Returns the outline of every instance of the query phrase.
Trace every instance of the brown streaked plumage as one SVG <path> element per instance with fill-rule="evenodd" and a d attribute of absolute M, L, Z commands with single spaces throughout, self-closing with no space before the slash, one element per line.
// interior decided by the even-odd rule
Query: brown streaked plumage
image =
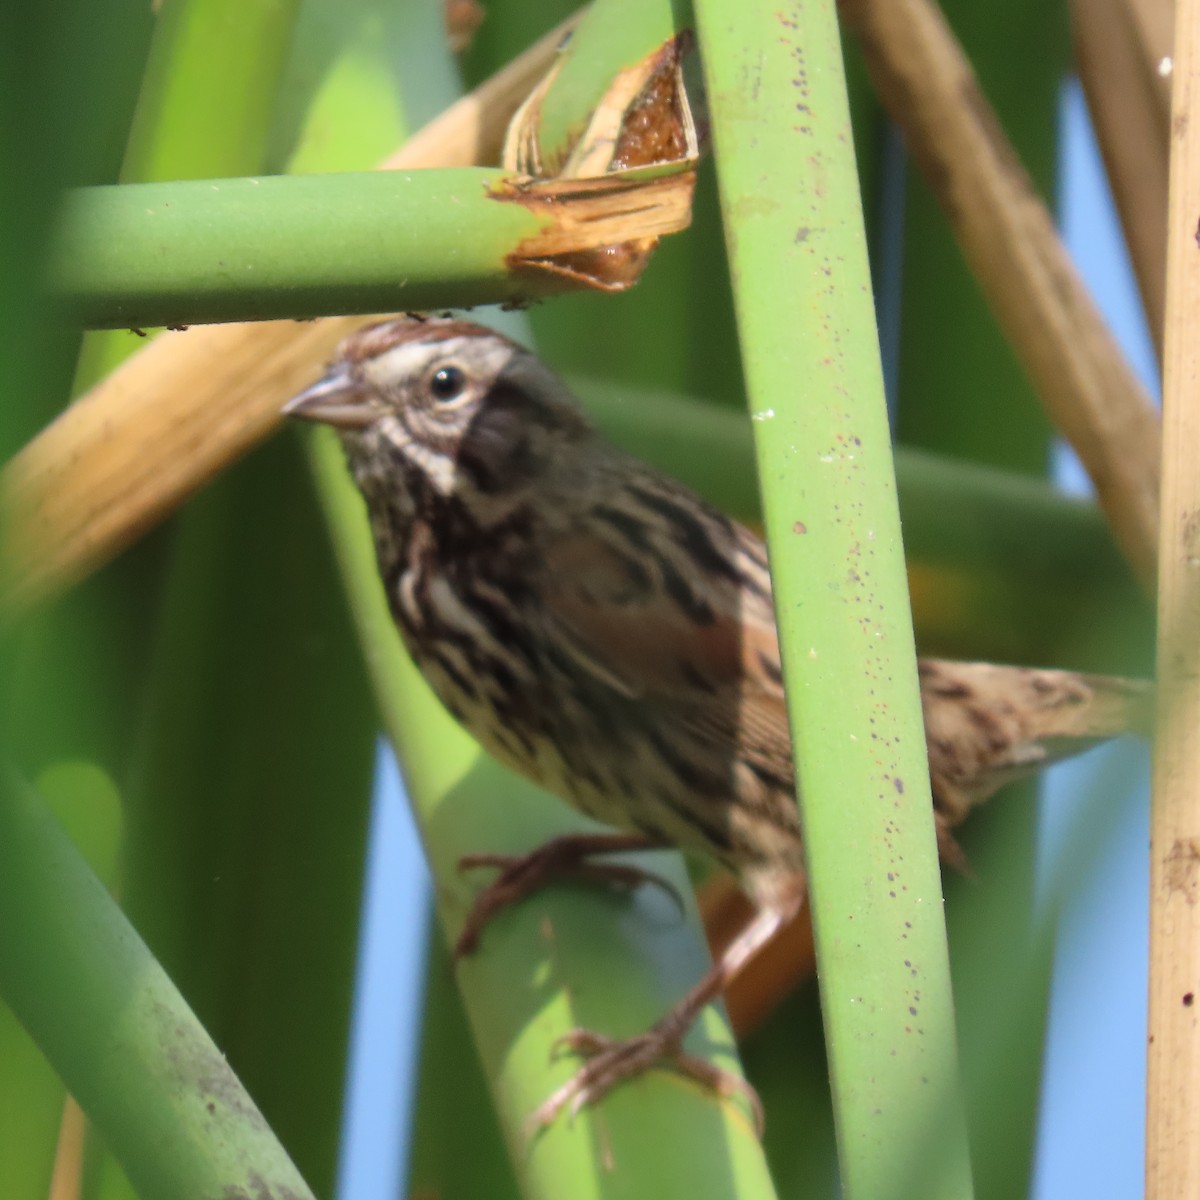
<path fill-rule="evenodd" d="M 741 1086 L 681 1051 L 682 1033 L 748 956 L 804 902 L 804 867 L 767 557 L 761 540 L 678 483 L 613 447 L 597 435 L 561 381 L 532 354 L 485 328 L 455 320 L 398 320 L 351 337 L 327 377 L 288 404 L 286 412 L 339 427 L 357 484 L 366 498 L 387 600 L 408 649 L 445 705 L 496 757 L 589 815 L 632 835 L 615 841 L 568 838 L 527 861 L 479 859 L 505 868 L 468 921 L 458 948 L 469 949 L 495 908 L 532 890 L 549 871 L 577 871 L 586 854 L 665 842 L 709 853 L 737 874 L 761 912 L 700 984 L 645 1036 L 618 1044 L 579 1032 L 572 1044 L 593 1057 L 536 1115 L 547 1121 L 567 1102 L 577 1107 L 602 1095 L 612 1083 L 663 1058 L 723 1090 Z M 1072 673 L 922 660 L 920 679 L 942 853 L 955 857 L 951 828 L 1006 780 L 1141 722 L 1146 685 Z"/>

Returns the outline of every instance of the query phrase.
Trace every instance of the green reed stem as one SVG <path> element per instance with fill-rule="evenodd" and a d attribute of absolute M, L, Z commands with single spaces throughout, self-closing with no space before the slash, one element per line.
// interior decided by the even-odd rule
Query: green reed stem
<path fill-rule="evenodd" d="M 918 1195 L 962 1200 L 972 1189 L 959 1083 L 948 959 L 893 468 L 834 3 L 702 0 L 696 6 L 748 396 L 755 428 L 801 797 L 843 1193 L 850 1200 Z M 925 1138 L 937 1126 L 942 1154 L 929 1156 Z"/>
<path fill-rule="evenodd" d="M 506 263 L 506 256 L 550 222 L 518 203 L 499 201 L 491 192 L 505 177 L 497 170 L 455 169 L 194 181 L 87 189 L 69 194 L 64 203 L 51 272 L 51 286 L 72 318 L 90 327 L 163 325 L 451 307 L 510 301 L 563 290 L 553 276 L 517 276 Z"/>
<path fill-rule="evenodd" d="M 219 1051 L 116 904 L 38 798 L 8 771 L 0 779 L 0 842 L 5 856 L 0 878 L 0 990 L 121 1161 L 140 1194 L 164 1200 L 242 1192 L 311 1197 L 310 1192 Z"/>

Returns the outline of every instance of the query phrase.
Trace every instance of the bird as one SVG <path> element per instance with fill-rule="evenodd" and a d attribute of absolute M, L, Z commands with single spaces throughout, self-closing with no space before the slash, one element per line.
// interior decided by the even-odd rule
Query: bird
<path fill-rule="evenodd" d="M 499 867 L 499 876 L 480 892 L 457 940 L 456 955 L 474 952 L 486 923 L 553 877 L 572 876 L 637 884 L 644 876 L 635 868 L 602 860 L 615 851 L 667 846 L 702 852 L 734 873 L 757 912 L 705 975 L 649 1031 L 625 1040 L 577 1029 L 565 1041 L 586 1058 L 576 1074 L 531 1115 L 538 1126 L 601 1099 L 617 1082 L 664 1063 L 723 1094 L 745 1096 L 761 1130 L 762 1108 L 746 1081 L 684 1051 L 683 1038 L 697 1017 L 753 954 L 806 903 L 806 877 L 767 550 L 760 538 L 682 484 L 603 439 L 564 382 L 535 354 L 491 329 L 462 319 L 409 316 L 369 326 L 345 339 L 325 376 L 286 403 L 285 414 L 336 428 L 367 510 L 381 581 L 395 625 L 412 657 L 444 706 L 495 758 L 614 832 L 567 834 L 522 856 L 471 855 L 461 865 Z M 1055 670 L 920 658 L 918 671 L 938 840 L 943 859 L 962 861 L 951 831 L 970 810 L 1007 782 L 1105 738 L 1146 726 L 1151 688 L 1141 681 Z"/>

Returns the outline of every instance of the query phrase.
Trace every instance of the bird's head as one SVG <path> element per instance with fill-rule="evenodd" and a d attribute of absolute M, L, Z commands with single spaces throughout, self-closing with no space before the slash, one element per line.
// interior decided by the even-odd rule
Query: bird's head
<path fill-rule="evenodd" d="M 565 385 L 530 352 L 491 330 L 465 321 L 408 318 L 389 321 L 360 331 L 345 341 L 326 376 L 288 402 L 284 414 L 329 424 L 342 434 L 355 475 L 366 491 L 385 474 L 393 487 L 420 488 L 501 513 L 510 500 L 529 489 L 574 446 L 590 439 L 592 429 Z"/>

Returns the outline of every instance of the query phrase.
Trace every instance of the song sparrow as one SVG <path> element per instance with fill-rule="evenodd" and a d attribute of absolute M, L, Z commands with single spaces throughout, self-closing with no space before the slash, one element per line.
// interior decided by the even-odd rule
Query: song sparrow
<path fill-rule="evenodd" d="M 480 855 L 468 861 L 503 868 L 466 923 L 457 949 L 469 951 L 488 917 L 556 872 L 637 879 L 628 867 L 588 864 L 588 855 L 667 843 L 704 851 L 735 871 L 760 911 L 712 969 L 650 1032 L 620 1043 L 580 1030 L 569 1039 L 590 1061 L 536 1113 L 541 1121 L 602 1096 L 614 1082 L 663 1059 L 725 1092 L 745 1086 L 681 1050 L 682 1034 L 739 967 L 804 902 L 805 874 L 767 557 L 761 540 L 674 481 L 602 440 L 562 382 L 535 356 L 491 330 L 461 321 L 406 319 L 375 326 L 348 339 L 327 376 L 287 404 L 286 413 L 336 426 L 369 511 L 383 584 L 397 625 L 413 657 L 447 708 L 497 758 L 623 835 L 564 837 L 519 860 Z M 1147 685 L 1070 673 L 923 660 L 920 673 L 933 792 L 943 853 L 953 856 L 952 826 L 1007 779 L 1141 722 Z"/>

